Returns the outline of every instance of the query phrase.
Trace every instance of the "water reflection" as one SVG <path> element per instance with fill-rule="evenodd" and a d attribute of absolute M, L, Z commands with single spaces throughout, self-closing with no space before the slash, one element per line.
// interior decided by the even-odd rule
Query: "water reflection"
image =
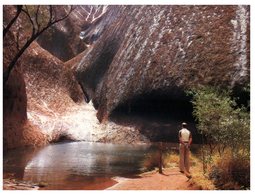
<path fill-rule="evenodd" d="M 102 189 L 110 186 L 114 184 L 114 180 L 110 179 L 114 176 L 123 176 L 135 173 L 138 173 L 141 167 L 141 162 L 147 153 L 152 150 L 148 145 L 121 145 L 97 143 L 75 142 L 69 143 L 61 143 L 49 145 L 29 155 L 30 157 L 24 152 L 21 154 L 10 153 L 3 158 L 5 159 L 4 166 L 4 172 L 16 172 L 18 166 L 21 171 L 23 167 L 22 175 L 18 177 L 26 181 L 32 181 L 37 183 L 44 182 L 48 185 L 46 189 Z M 27 159 L 25 160 L 13 160 L 15 159 Z M 29 154 L 31 151 L 27 151 Z"/>
<path fill-rule="evenodd" d="M 40 151 L 40 148 L 22 148 L 20 149 L 10 150 L 6 153 L 4 153 L 3 164 L 4 164 L 3 168 L 4 174 L 4 178 L 6 174 L 7 176 L 8 177 L 13 177 L 17 179 L 23 179 L 24 176 L 24 172 L 25 168 L 30 160 Z"/>

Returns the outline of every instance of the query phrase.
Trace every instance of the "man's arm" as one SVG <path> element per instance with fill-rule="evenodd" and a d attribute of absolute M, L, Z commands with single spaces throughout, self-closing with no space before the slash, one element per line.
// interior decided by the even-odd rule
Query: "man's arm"
<path fill-rule="evenodd" d="M 190 132 L 189 141 L 189 147 L 191 145 L 192 141 L 192 134 Z"/>
<path fill-rule="evenodd" d="M 184 142 L 182 140 L 181 131 L 179 131 L 179 142 L 184 145 Z"/>

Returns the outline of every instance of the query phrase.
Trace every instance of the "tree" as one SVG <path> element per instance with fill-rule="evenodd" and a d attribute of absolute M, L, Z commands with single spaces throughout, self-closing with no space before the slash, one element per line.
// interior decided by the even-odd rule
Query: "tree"
<path fill-rule="evenodd" d="M 250 189 L 250 121 L 249 104 L 245 107 L 242 105 L 237 105 L 236 99 L 231 98 L 232 92 L 228 90 L 224 90 L 219 88 L 205 87 L 199 89 L 195 89 L 191 91 L 193 98 L 192 102 L 193 106 L 193 114 L 197 121 L 197 128 L 206 140 L 206 144 L 202 143 L 202 151 L 203 169 L 205 174 L 209 170 L 209 176 L 214 179 L 215 185 L 226 186 L 223 184 L 231 185 L 231 183 L 238 184 L 244 188 Z M 241 89 L 249 91 L 249 85 L 248 89 Z"/>
<path fill-rule="evenodd" d="M 3 33 L 3 38 L 5 38 L 5 36 L 11 27 L 15 22 L 19 16 L 22 10 L 22 5 L 17 5 L 16 8 L 16 14 L 15 15 L 11 20 L 5 28 L 4 26 Z"/>
<path fill-rule="evenodd" d="M 192 91 L 193 98 L 192 102 L 194 110 L 193 113 L 198 123 L 197 127 L 199 131 L 203 134 L 206 139 L 208 145 L 210 146 L 212 154 L 213 149 L 217 148 L 220 155 L 223 153 L 225 148 L 230 148 L 233 154 L 233 155 L 237 155 L 240 151 L 249 151 L 250 135 L 250 122 L 249 113 L 246 108 L 242 106 L 238 107 L 235 101 L 230 96 L 231 92 L 226 90 L 222 90 L 209 87 L 203 87 L 205 88 L 197 89 Z"/>
<path fill-rule="evenodd" d="M 16 5 L 16 13 L 14 17 L 10 21 L 3 30 L 3 38 L 6 39 L 6 35 L 10 30 L 15 36 L 15 40 L 16 44 L 17 52 L 11 60 L 3 74 L 3 78 L 4 86 L 7 82 L 10 74 L 12 70 L 16 64 L 18 60 L 35 39 L 37 38 L 45 31 L 55 24 L 67 18 L 74 9 L 74 6 L 68 6 L 69 8 L 68 10 L 64 9 L 64 14 L 60 14 L 57 10 L 58 6 L 48 5 Z M 26 38 L 22 37 L 20 32 L 23 30 L 28 35 Z M 20 24 L 21 20 L 24 23 Z"/>

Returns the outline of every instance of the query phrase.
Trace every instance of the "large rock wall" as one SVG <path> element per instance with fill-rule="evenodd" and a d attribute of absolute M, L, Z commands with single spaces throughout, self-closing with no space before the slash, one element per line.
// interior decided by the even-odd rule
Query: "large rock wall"
<path fill-rule="evenodd" d="M 58 122 L 59 115 L 73 107 L 83 102 L 83 95 L 80 86 L 75 80 L 74 76 L 71 70 L 75 59 L 72 59 L 73 63 L 65 64 L 60 60 L 42 48 L 37 42 L 33 42 L 22 55 L 12 72 L 7 83 L 4 87 L 4 104 L 3 111 L 4 128 L 3 126 L 4 149 L 15 148 L 30 145 L 41 145 L 51 141 L 57 140 L 65 133 L 66 128 L 64 122 L 69 120 L 60 118 Z M 17 52 L 14 34 L 9 32 L 4 39 L 4 71 Z M 15 10 L 13 6 L 6 6 L 4 9 L 4 22 L 7 23 L 15 15 Z M 21 31 L 21 38 L 26 37 L 25 31 Z M 21 17 L 17 22 L 22 22 L 25 17 Z M 12 26 L 11 31 L 15 31 Z M 78 124 L 73 122 L 74 126 Z"/>
<path fill-rule="evenodd" d="M 213 6 L 176 6 L 114 6 L 109 8 L 109 10 L 101 21 L 86 34 L 92 35 L 100 26 L 104 26 L 105 29 L 96 42 L 89 47 L 83 58 L 76 68 L 76 74 L 79 81 L 82 85 L 87 94 L 88 99 L 92 99 L 94 104 L 98 110 L 98 118 L 102 120 L 107 117 L 116 107 L 140 94 L 150 93 L 151 91 L 160 90 L 168 94 L 168 98 L 179 99 L 185 99 L 185 94 L 183 90 L 202 85 L 208 85 L 221 86 L 226 88 L 249 83 L 249 66 L 250 62 L 249 57 L 250 47 L 249 43 L 250 39 L 249 28 L 249 6 Z"/>
<path fill-rule="evenodd" d="M 153 120 L 144 120 L 143 116 L 136 117 L 139 113 L 131 114 L 128 122 L 122 119 L 125 114 L 119 115 L 110 123 L 101 125 L 97 122 L 92 104 L 84 104 L 83 95 L 87 102 L 92 99 L 93 105 L 98 111 L 97 115 L 101 122 L 121 107 L 132 104 L 151 113 L 155 108 L 149 109 L 150 105 L 157 104 L 157 109 L 168 113 L 178 109 L 180 105 L 191 113 L 190 104 L 184 104 L 187 99 L 184 90 L 203 85 L 213 85 L 225 87 L 242 86 L 249 83 L 250 69 L 250 61 L 249 6 L 143 6 L 110 6 L 98 9 L 98 13 L 90 7 L 83 13 L 78 11 L 87 7 L 82 6 L 73 14 L 69 20 L 56 26 L 57 32 L 53 37 L 51 33 L 50 38 L 63 34 L 61 40 L 45 43 L 49 51 L 45 50 L 35 41 L 20 60 L 19 64 L 13 72 L 4 91 L 4 145 L 10 148 L 28 145 L 35 145 L 65 137 L 77 140 L 117 142 L 117 143 L 154 140 L 169 137 L 175 139 L 178 132 L 172 131 L 169 135 L 169 129 L 178 129 L 179 120 L 170 123 L 169 117 L 179 114 L 175 112 L 160 120 L 165 120 L 163 125 L 157 123 L 153 124 Z M 5 50 L 10 48 L 5 40 L 4 51 L 4 68 L 16 50 Z M 80 43 L 84 44 L 87 49 L 74 58 L 71 58 L 85 48 L 77 49 Z M 77 83 L 72 73 L 73 67 L 76 72 Z M 59 59 L 70 60 L 65 63 Z M 155 129 L 162 129 L 159 134 Z M 66 30 L 70 28 L 76 28 L 72 31 Z M 183 121 L 183 113 L 179 116 Z M 77 33 L 82 31 L 79 38 Z M 171 104 L 170 108 L 165 104 Z M 47 37 L 41 39 L 46 41 Z M 162 116 L 156 113 L 157 117 Z"/>
<path fill-rule="evenodd" d="M 69 17 L 53 26 L 53 27 L 49 29 L 40 36 L 37 41 L 40 45 L 42 47 L 58 58 L 63 61 L 67 61 L 73 58 L 87 48 L 86 41 L 81 39 L 80 35 L 81 31 L 83 31 L 87 29 L 107 11 L 107 6 L 85 5 L 74 5 L 73 7 L 74 9 L 69 16 Z M 57 6 L 58 12 L 63 13 L 67 13 L 69 9 L 68 10 L 68 6 Z"/>
<path fill-rule="evenodd" d="M 71 139 L 66 131 L 71 129 L 71 130 L 75 131 L 75 126 L 77 126 L 77 122 L 71 117 L 71 113 L 78 114 L 78 109 L 80 104 L 83 104 L 84 100 L 83 93 L 72 72 L 72 64 L 66 64 L 51 54 L 47 51 L 40 47 L 38 43 L 33 42 L 25 54 L 22 58 L 24 77 L 27 88 L 28 106 L 27 104 L 28 112 L 28 119 L 35 125 L 39 126 L 41 131 L 47 136 L 48 141 L 56 141 L 60 138 L 63 137 Z M 75 63 L 75 59 L 73 59 L 73 63 Z M 70 118 L 66 117 L 70 115 Z"/>
<path fill-rule="evenodd" d="M 35 40 L 21 57 L 18 63 L 12 73 L 7 84 L 4 89 L 4 149 L 20 147 L 28 145 L 40 145 L 47 142 L 56 141 L 64 139 L 97 141 L 109 134 L 105 126 L 100 126 L 96 117 L 96 112 L 92 104 L 85 104 L 82 89 L 77 81 L 76 81 L 72 71 L 73 66 L 80 61 L 83 56 L 83 52 L 66 62 L 51 54 L 52 50 L 56 50 L 60 49 L 60 54 L 70 58 L 58 45 L 52 45 L 48 51 L 44 49 Z M 66 33 L 66 29 L 75 27 L 76 31 L 71 33 L 70 40 L 66 42 L 66 36 L 62 41 L 66 44 L 71 47 L 76 45 L 76 36 L 80 41 L 78 26 L 81 30 L 85 30 L 99 21 L 101 16 L 105 13 L 107 7 L 93 6 L 89 9 L 90 6 L 82 6 L 79 8 L 89 7 L 84 11 L 85 15 L 80 15 L 79 9 L 72 13 L 69 23 L 58 23 L 55 27 L 62 33 Z M 13 34 L 7 33 L 9 37 L 4 39 L 4 69 L 17 52 Z M 4 23 L 7 24 L 15 14 L 15 7 L 11 6 L 4 6 Z M 26 31 L 20 31 L 20 35 L 23 41 L 27 36 Z M 22 16 L 17 22 L 22 23 L 25 18 Z M 90 24 L 86 28 L 81 25 L 85 22 Z M 88 44 L 91 44 L 90 38 L 87 38 Z M 46 46 L 51 41 L 47 40 Z M 16 28 L 11 29 L 15 32 Z M 130 137 L 129 141 L 134 139 Z M 13 27 L 17 27 L 17 23 Z M 73 51 L 69 48 L 68 51 Z M 132 134 L 128 131 L 127 134 Z"/>
<path fill-rule="evenodd" d="M 47 142 L 46 137 L 40 131 L 38 127 L 31 124 L 27 119 L 27 100 L 26 87 L 22 70 L 22 66 L 20 61 L 12 71 L 6 84 L 3 88 L 3 144 L 4 150 L 25 146 L 38 145 L 42 145 Z M 5 70 L 8 65 L 13 57 L 13 54 L 16 53 L 16 49 L 15 44 L 12 43 L 14 39 L 11 33 L 8 33 L 5 39 L 3 46 L 3 70 Z"/>

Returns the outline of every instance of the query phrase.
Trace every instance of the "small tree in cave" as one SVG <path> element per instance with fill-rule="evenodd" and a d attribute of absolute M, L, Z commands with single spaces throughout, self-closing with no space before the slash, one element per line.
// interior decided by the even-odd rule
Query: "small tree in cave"
<path fill-rule="evenodd" d="M 3 81 L 5 85 L 8 80 L 10 74 L 12 70 L 21 56 L 34 40 L 39 37 L 42 33 L 55 24 L 67 18 L 74 9 L 74 6 L 62 6 L 63 12 L 58 12 L 59 6 L 47 5 L 16 5 L 16 13 L 13 17 L 8 23 L 9 24 L 4 25 L 3 32 L 3 40 L 5 39 L 8 32 L 11 32 L 15 37 L 15 41 L 17 52 L 13 56 L 6 69 L 3 74 Z"/>

